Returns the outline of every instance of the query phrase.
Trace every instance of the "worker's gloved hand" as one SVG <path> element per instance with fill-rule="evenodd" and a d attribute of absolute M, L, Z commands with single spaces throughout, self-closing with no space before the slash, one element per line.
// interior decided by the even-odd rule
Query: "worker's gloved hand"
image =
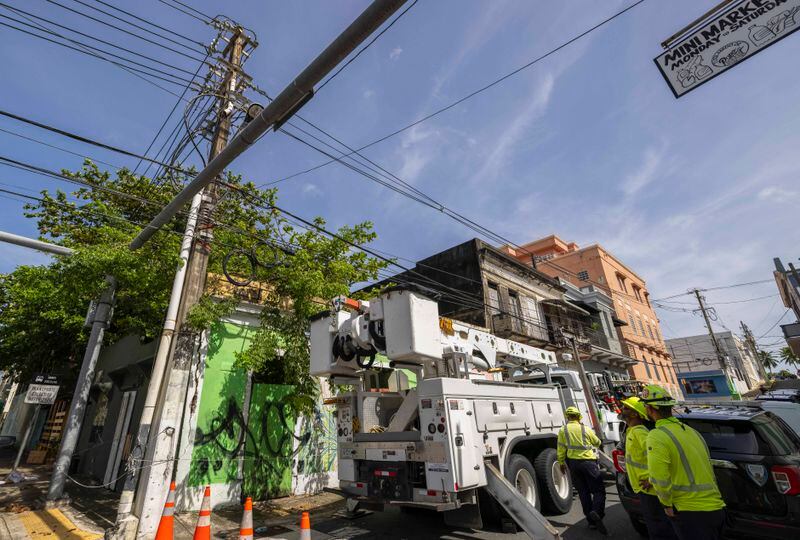
<path fill-rule="evenodd" d="M 639 484 L 640 482 L 640 487 L 645 490 L 649 490 L 652 488 L 652 484 L 650 483 L 649 479 L 645 478 L 641 478 Z"/>
<path fill-rule="evenodd" d="M 672 518 L 676 517 L 675 516 L 675 512 L 673 507 L 664 507 L 665 514 L 669 517 Z"/>

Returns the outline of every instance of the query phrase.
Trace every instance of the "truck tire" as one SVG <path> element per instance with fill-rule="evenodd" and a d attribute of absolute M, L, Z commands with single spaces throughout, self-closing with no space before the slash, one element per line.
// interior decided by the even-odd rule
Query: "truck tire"
<path fill-rule="evenodd" d="M 530 503 L 535 507 L 537 511 L 541 511 L 541 502 L 536 477 L 537 477 L 535 469 L 528 459 L 519 454 L 512 454 L 509 459 L 505 474 L 508 480 L 520 493 Z"/>
<path fill-rule="evenodd" d="M 570 511 L 572 504 L 572 483 L 569 473 L 562 472 L 558 464 L 556 449 L 546 448 L 534 459 L 534 466 L 539 484 L 543 508 L 547 511 L 557 515 L 565 514 Z"/>

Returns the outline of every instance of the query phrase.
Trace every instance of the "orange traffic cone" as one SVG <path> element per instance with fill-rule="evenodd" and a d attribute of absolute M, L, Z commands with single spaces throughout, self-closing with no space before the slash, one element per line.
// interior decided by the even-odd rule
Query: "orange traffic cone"
<path fill-rule="evenodd" d="M 210 494 L 211 496 L 210 486 L 206 486 L 193 538 L 193 540 L 211 540 L 211 507 Z"/>
<path fill-rule="evenodd" d="M 239 540 L 253 540 L 254 536 L 253 527 L 252 502 L 251 498 L 247 497 L 244 503 L 244 511 L 241 523 L 239 536 Z"/>
<path fill-rule="evenodd" d="M 310 516 L 308 512 L 302 512 L 300 523 L 300 540 L 311 540 Z"/>
<path fill-rule="evenodd" d="M 175 492 L 176 486 L 175 482 L 171 482 L 167 498 L 159 525 L 156 533 L 155 540 L 173 540 L 174 534 L 174 508 Z"/>

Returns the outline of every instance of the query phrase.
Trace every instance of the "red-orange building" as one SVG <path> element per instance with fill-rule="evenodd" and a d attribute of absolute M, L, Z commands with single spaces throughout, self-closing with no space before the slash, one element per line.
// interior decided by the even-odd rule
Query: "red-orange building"
<path fill-rule="evenodd" d="M 638 362 L 628 369 L 635 380 L 662 385 L 671 391 L 673 396 L 681 397 L 682 393 L 660 329 L 659 321 L 650 303 L 645 281 L 616 257 L 597 243 L 581 249 L 575 242 L 566 242 L 554 235 L 521 245 L 520 249 L 504 246 L 503 251 L 523 262 L 535 265 L 537 270 L 554 277 L 559 277 L 579 287 L 591 284 L 603 290 L 612 298 L 617 317 L 627 323 L 618 329 L 626 354 Z"/>

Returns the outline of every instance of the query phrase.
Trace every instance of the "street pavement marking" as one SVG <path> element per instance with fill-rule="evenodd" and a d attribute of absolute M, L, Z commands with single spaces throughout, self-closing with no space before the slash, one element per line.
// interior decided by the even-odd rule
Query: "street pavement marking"
<path fill-rule="evenodd" d="M 101 534 L 87 532 L 80 529 L 71 521 L 58 509 L 29 511 L 18 514 L 17 517 L 22 523 L 27 531 L 31 539 L 35 540 L 41 538 L 51 538 L 75 540 L 98 540 L 102 538 Z"/>

